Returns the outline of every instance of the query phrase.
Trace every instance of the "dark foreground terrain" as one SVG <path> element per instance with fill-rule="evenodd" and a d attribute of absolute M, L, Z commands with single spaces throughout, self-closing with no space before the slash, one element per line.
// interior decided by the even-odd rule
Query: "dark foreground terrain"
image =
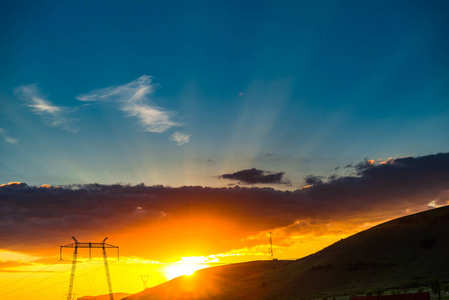
<path fill-rule="evenodd" d="M 110 297 L 108 293 L 107 295 L 95 296 L 86 296 L 76 299 L 79 300 L 110 300 Z M 123 299 L 124 298 L 130 294 L 122 293 L 114 293 L 113 295 L 115 300 Z"/>
<path fill-rule="evenodd" d="M 449 207 L 444 207 L 404 217 L 379 225 L 338 242 L 312 255 L 296 261 L 258 261 L 210 268 L 197 271 L 193 276 L 183 276 L 133 295 L 123 298 L 127 300 L 172 299 L 308 299 L 357 294 L 361 294 L 368 290 L 385 289 L 403 289 L 426 285 L 428 280 L 433 277 L 445 282 L 449 282 Z"/>

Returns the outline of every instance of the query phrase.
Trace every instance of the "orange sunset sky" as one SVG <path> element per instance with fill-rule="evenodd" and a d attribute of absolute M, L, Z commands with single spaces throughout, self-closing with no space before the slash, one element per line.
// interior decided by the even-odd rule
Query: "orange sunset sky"
<path fill-rule="evenodd" d="M 0 293 L 3 299 L 16 299 L 31 296 L 35 299 L 58 298 L 67 293 L 73 248 L 62 248 L 63 260 L 59 260 L 59 246 L 72 243 L 71 234 L 80 242 L 100 242 L 107 236 L 107 243 L 120 247 L 120 261 L 115 249 L 107 249 L 114 292 L 136 293 L 144 288 L 153 286 L 180 275 L 190 275 L 197 269 L 229 263 L 270 259 L 270 231 L 272 236 L 274 257 L 280 259 L 296 259 L 315 252 L 336 241 L 390 219 L 447 204 L 447 189 L 449 154 L 443 154 L 393 159 L 379 162 L 367 161 L 358 166 L 357 175 L 337 178 L 324 182 L 316 178 L 309 178 L 309 184 L 300 189 L 292 191 L 281 191 L 270 188 L 245 188 L 237 186 L 229 188 L 187 187 L 174 188 L 159 186 L 131 185 L 115 185 L 29 186 L 25 183 L 13 182 L 0 186 L 2 208 L 2 249 L 0 253 L 1 282 Z M 74 290 L 78 295 L 95 295 L 108 293 L 102 258 L 101 249 L 92 249 L 93 259 L 88 260 L 88 249 L 79 248 Z M 141 280 L 148 276 L 147 282 Z"/>
<path fill-rule="evenodd" d="M 368 1 L 350 0 L 260 0 L 256 1 L 216 0 L 107 0 L 54 1 L 50 0 L 0 0 L 0 300 L 32 300 L 67 299 L 74 248 L 63 248 L 60 261 L 60 246 L 73 243 L 72 236 L 80 242 L 100 242 L 107 237 L 107 243 L 120 247 L 119 261 L 115 249 L 107 249 L 113 291 L 132 294 L 202 268 L 231 263 L 271 259 L 270 248 L 277 259 L 298 259 L 374 225 L 394 218 L 449 204 L 449 0 Z M 101 249 L 93 249 L 90 261 L 88 248 L 79 249 L 73 292 L 78 297 L 108 293 Z"/>

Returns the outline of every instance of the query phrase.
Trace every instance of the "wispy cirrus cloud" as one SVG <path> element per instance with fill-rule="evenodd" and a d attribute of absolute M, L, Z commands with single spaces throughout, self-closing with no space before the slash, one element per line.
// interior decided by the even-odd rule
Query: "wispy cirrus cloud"
<path fill-rule="evenodd" d="M 28 85 L 24 85 L 20 86 L 15 89 L 15 94 L 29 105 L 26 105 L 36 114 L 40 116 L 48 126 L 53 127 L 59 127 L 65 130 L 73 132 L 76 131 L 73 127 L 70 119 L 66 117 L 68 110 L 66 107 L 58 106 L 51 103 L 42 93 L 36 84 L 32 84 Z"/>
<path fill-rule="evenodd" d="M 8 143 L 12 144 L 16 144 L 18 141 L 18 139 L 12 138 L 8 136 L 5 132 L 5 129 L 0 127 L 0 137 L 1 137 Z"/>
<path fill-rule="evenodd" d="M 151 103 L 149 97 L 154 92 L 156 85 L 152 81 L 150 76 L 143 75 L 137 79 L 123 85 L 94 90 L 88 93 L 77 96 L 76 99 L 85 102 L 109 102 L 119 104 L 119 109 L 127 115 L 138 119 L 139 123 L 145 131 L 157 133 L 161 133 L 173 127 L 183 126 L 182 124 L 173 120 L 174 113 L 157 106 Z M 178 135 L 175 132 L 173 139 L 180 145 L 188 142 L 188 135 L 184 134 Z"/>
<path fill-rule="evenodd" d="M 177 131 L 171 135 L 171 139 L 177 143 L 177 145 L 182 145 L 188 143 L 190 138 L 190 135 L 183 133 Z"/>

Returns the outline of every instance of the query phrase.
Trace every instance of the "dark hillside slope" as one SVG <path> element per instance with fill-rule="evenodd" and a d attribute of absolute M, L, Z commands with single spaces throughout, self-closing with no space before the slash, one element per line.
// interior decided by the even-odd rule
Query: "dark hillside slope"
<path fill-rule="evenodd" d="M 394 220 L 377 226 L 340 241 L 314 254 L 286 266 L 281 270 L 275 270 L 252 280 L 262 281 L 274 278 L 283 281 L 282 293 L 274 291 L 276 294 L 293 295 L 304 297 L 321 297 L 341 294 L 364 293 L 367 289 L 386 288 L 401 288 L 410 287 L 425 283 L 430 277 L 436 277 L 445 281 L 449 281 L 449 207 L 443 207 Z"/>
<path fill-rule="evenodd" d="M 110 300 L 110 296 L 108 293 L 107 295 L 93 296 L 86 296 L 78 298 L 76 299 L 79 300 Z M 114 292 L 113 297 L 115 300 L 122 299 L 129 295 L 130 294 L 124 293 L 115 293 Z"/>
<path fill-rule="evenodd" d="M 242 291 L 244 287 L 236 287 L 240 281 L 249 276 L 254 276 L 258 274 L 262 274 L 267 271 L 294 262 L 288 261 L 272 260 L 274 261 L 256 261 L 244 263 L 233 264 L 205 269 L 197 271 L 191 276 L 182 276 L 155 287 L 147 289 L 140 293 L 125 298 L 126 300 L 175 299 L 240 299 Z"/>
<path fill-rule="evenodd" d="M 179 278 L 125 299 L 299 299 L 337 296 L 364 292 L 368 289 L 385 288 L 403 288 L 423 284 L 431 277 L 436 277 L 443 281 L 449 281 L 449 207 L 443 207 L 401 218 L 379 225 L 338 242 L 312 255 L 293 262 L 277 262 L 271 261 L 232 265 L 201 270 L 191 278 Z M 246 271 L 253 263 L 261 267 L 257 272 Z M 227 270 L 232 270 L 240 276 L 226 276 Z"/>

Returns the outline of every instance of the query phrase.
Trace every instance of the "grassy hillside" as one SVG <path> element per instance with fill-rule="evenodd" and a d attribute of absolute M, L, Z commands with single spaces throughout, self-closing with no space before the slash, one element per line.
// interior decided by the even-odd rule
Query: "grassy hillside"
<path fill-rule="evenodd" d="M 325 297 L 363 293 L 368 289 L 407 288 L 424 284 L 430 277 L 436 277 L 443 281 L 449 282 L 449 207 L 443 207 L 394 220 L 377 226 L 340 241 L 312 255 L 296 261 L 264 261 L 230 265 L 200 270 L 190 277 L 181 277 L 124 299 L 130 300 L 159 299 L 301 299 Z"/>

